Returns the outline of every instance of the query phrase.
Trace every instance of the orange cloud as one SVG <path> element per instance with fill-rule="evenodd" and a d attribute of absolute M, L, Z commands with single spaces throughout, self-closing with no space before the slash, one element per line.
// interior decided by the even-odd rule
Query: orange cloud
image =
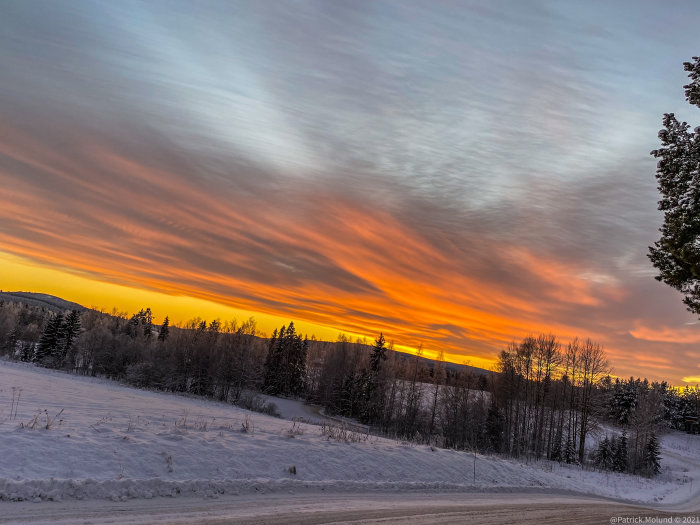
<path fill-rule="evenodd" d="M 678 328 L 663 327 L 656 329 L 638 324 L 635 328 L 629 332 L 634 338 L 648 341 L 672 343 L 696 343 L 700 342 L 700 333 L 696 327 Z"/>
<path fill-rule="evenodd" d="M 507 343 L 535 333 L 552 332 L 567 340 L 579 335 L 611 344 L 612 354 L 629 355 L 603 326 L 584 332 L 571 319 L 624 298 L 625 290 L 613 279 L 592 271 L 584 263 L 556 260 L 525 245 L 506 244 L 479 232 L 446 233 L 416 229 L 387 209 L 303 183 L 259 196 L 204 178 L 194 178 L 180 165 L 135 160 L 81 136 L 80 158 L 72 159 L 1 127 L 0 154 L 12 160 L 13 170 L 0 165 L 0 184 L 7 188 L 0 211 L 0 245 L 4 251 L 96 280 L 178 297 L 190 297 L 277 319 L 286 318 L 304 321 L 311 326 L 371 336 L 381 331 L 402 346 L 415 348 L 423 344 L 429 356 L 441 349 L 453 360 L 488 366 Z M 639 340 L 700 342 L 698 334 L 665 330 L 656 333 L 640 325 L 628 333 Z M 667 361 L 641 357 L 638 362 L 661 369 L 671 369 Z M 69 299 L 79 299 L 88 283 L 80 282 Z"/>

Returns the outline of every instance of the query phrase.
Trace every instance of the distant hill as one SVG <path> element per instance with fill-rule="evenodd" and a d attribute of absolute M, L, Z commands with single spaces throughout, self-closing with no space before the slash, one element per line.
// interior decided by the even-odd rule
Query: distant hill
<path fill-rule="evenodd" d="M 445 362 L 445 369 L 449 372 L 470 372 L 477 375 L 490 375 L 494 373 L 493 371 L 468 365 L 450 362 Z M 433 368 L 438 361 L 429 358 L 421 357 L 421 359 L 426 363 L 429 368 Z M 398 352 L 400 356 L 413 357 L 414 354 Z"/>
<path fill-rule="evenodd" d="M 62 312 L 66 310 L 76 310 L 83 311 L 88 309 L 80 304 L 72 302 L 47 294 L 27 292 L 6 292 L 0 291 L 0 301 L 15 302 L 20 302 L 30 306 L 41 307 L 57 312 Z"/>
<path fill-rule="evenodd" d="M 463 364 L 446 361 L 444 362 L 445 368 L 448 372 L 469 372 L 473 374 L 488 376 L 495 373 L 494 371 Z M 437 364 L 437 360 L 421 357 L 421 360 L 427 368 L 432 369 Z M 415 357 L 415 354 L 410 353 L 397 350 L 394 350 L 400 359 L 407 359 Z M 351 345 L 365 348 L 369 352 L 371 349 L 371 345 L 369 345 L 358 343 L 350 343 Z M 326 342 L 319 340 L 315 341 L 310 341 L 310 344 L 323 344 Z"/>
<path fill-rule="evenodd" d="M 8 292 L 0 291 L 0 301 L 15 302 L 20 302 L 31 306 L 42 307 L 55 312 L 62 312 L 68 310 L 73 310 L 84 311 L 89 309 L 79 304 L 68 301 L 52 295 L 39 293 L 27 292 Z M 452 372 L 467 371 L 479 375 L 489 375 L 495 372 L 484 369 L 467 365 L 450 362 L 445 362 L 446 370 Z M 431 370 L 435 365 L 437 361 L 423 357 L 421 359 Z M 415 356 L 413 354 L 397 351 L 397 354 L 404 359 Z M 357 343 L 350 343 L 354 345 L 366 346 L 369 351 L 370 346 Z M 323 343 L 323 341 L 318 341 L 311 344 L 318 344 Z"/>

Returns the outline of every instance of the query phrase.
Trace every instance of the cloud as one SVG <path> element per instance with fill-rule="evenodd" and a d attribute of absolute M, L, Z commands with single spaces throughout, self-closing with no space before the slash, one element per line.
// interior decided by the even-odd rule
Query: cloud
<path fill-rule="evenodd" d="M 656 329 L 644 326 L 638 325 L 635 329 L 630 331 L 630 334 L 637 339 L 641 339 L 649 341 L 673 343 L 696 343 L 700 342 L 700 334 L 696 329 L 687 327 L 679 329 L 664 327 L 660 329 Z"/>
<path fill-rule="evenodd" d="M 540 332 L 595 338 L 605 344 L 621 371 L 680 377 L 696 338 L 677 295 L 654 281 L 645 254 L 659 224 L 651 158 L 661 108 L 670 100 L 619 83 L 620 70 L 640 86 L 656 86 L 656 70 L 669 56 L 650 51 L 646 68 L 634 68 L 640 38 L 615 8 L 602 26 L 593 12 L 568 14 L 554 8 L 514 6 L 506 12 L 478 4 L 427 9 L 420 4 L 375 3 L 371 9 L 352 3 L 252 4 L 233 13 L 230 6 L 211 3 L 195 11 L 189 3 L 121 3 L 102 7 L 12 4 L 0 24 L 5 45 L 0 48 L 0 69 L 11 72 L 0 86 L 0 244 L 3 250 L 112 282 L 191 296 L 365 334 L 385 331 L 400 344 L 490 359 L 509 341 Z M 637 358 L 657 355 L 661 348 L 679 362 Z M 607 25 L 617 16 L 623 32 Z M 537 33 L 538 47 L 526 44 Z"/>

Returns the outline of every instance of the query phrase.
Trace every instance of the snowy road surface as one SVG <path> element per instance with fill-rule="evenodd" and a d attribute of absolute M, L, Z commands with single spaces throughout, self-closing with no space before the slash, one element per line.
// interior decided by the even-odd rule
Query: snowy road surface
<path fill-rule="evenodd" d="M 138 500 L 122 503 L 95 501 L 32 504 L 27 502 L 0 506 L 1 514 L 0 523 L 110 524 L 131 525 L 262 523 L 273 524 L 369 523 L 467 523 L 490 524 L 519 523 L 525 524 L 562 523 L 610 523 L 611 518 L 643 516 L 658 517 L 685 517 L 700 514 L 700 508 L 696 507 L 696 512 L 663 510 L 608 501 L 594 497 L 525 493 L 495 494 L 399 494 L 343 494 L 227 496 L 214 500 L 204 500 L 200 498 L 179 498 L 171 500 Z"/>

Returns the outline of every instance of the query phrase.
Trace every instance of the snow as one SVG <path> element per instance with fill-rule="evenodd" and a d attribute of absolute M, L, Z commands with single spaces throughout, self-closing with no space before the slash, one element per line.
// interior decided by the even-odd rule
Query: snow
<path fill-rule="evenodd" d="M 392 491 L 479 492 L 537 490 L 584 493 L 635 501 L 672 503 L 686 501 L 700 485 L 700 436 L 674 434 L 664 437 L 664 471 L 655 479 L 583 470 L 546 461 L 527 465 L 516 461 L 389 440 L 341 427 L 337 422 L 315 425 L 257 414 L 229 405 L 202 399 L 135 389 L 106 380 L 75 376 L 18 363 L 0 361 L 0 500 L 25 501 L 92 499 L 124 500 L 138 498 L 233 495 L 311 491 L 339 492 Z M 317 408 L 297 401 L 273 398 L 281 413 L 287 417 L 324 420 Z"/>
<path fill-rule="evenodd" d="M 304 403 L 304 401 L 296 399 L 277 397 L 258 393 L 257 395 L 269 403 L 274 404 L 281 418 L 291 420 L 299 420 L 304 422 L 320 424 L 329 418 L 322 413 L 322 408 L 318 406 Z"/>

